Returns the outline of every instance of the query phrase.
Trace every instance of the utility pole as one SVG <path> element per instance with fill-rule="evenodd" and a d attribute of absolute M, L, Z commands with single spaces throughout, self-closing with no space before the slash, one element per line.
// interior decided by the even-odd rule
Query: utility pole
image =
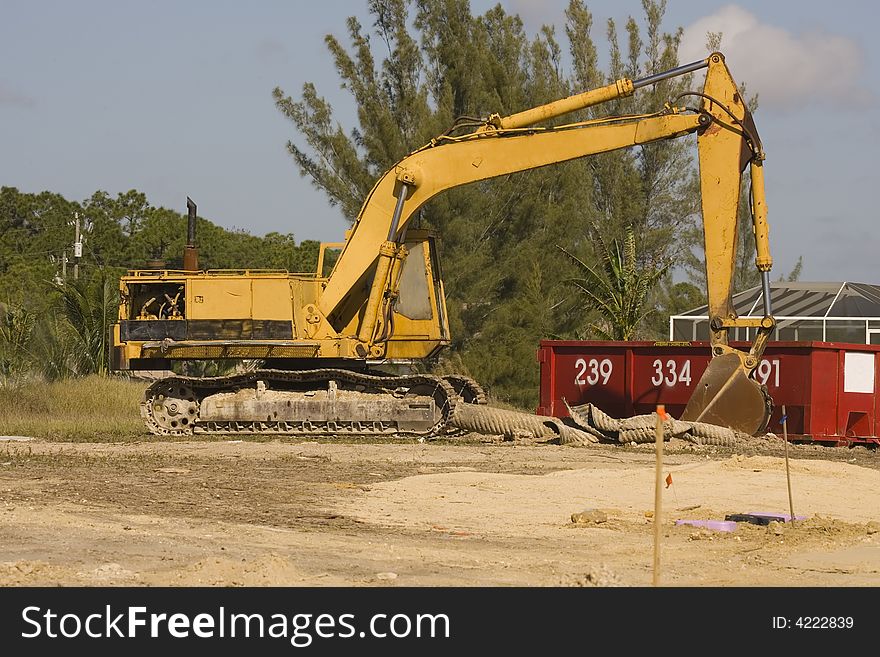
<path fill-rule="evenodd" d="M 78 280 L 79 268 L 79 262 L 82 255 L 82 244 L 80 234 L 80 222 L 78 212 L 75 212 L 75 242 L 73 246 L 74 264 L 73 272 L 74 280 Z"/>
<path fill-rule="evenodd" d="M 67 264 L 68 260 L 67 251 L 66 248 L 63 252 L 62 261 L 62 284 L 66 284 L 67 270 Z"/>

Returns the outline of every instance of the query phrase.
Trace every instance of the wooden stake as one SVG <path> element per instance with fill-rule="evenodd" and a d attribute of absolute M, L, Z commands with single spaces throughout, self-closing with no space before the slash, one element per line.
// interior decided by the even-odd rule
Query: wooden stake
<path fill-rule="evenodd" d="M 793 526 L 795 521 L 791 488 L 790 473 L 788 455 L 787 421 L 787 417 L 785 405 L 782 405 L 782 414 L 784 438 L 784 450 L 787 482 L 790 511 L 790 520 Z"/>
<path fill-rule="evenodd" d="M 657 419 L 655 432 L 656 436 L 656 462 L 655 485 L 654 530 L 653 586 L 658 586 L 660 578 L 660 555 L 661 533 L 662 481 L 663 439 L 663 421 L 666 415 L 664 405 L 657 405 Z"/>

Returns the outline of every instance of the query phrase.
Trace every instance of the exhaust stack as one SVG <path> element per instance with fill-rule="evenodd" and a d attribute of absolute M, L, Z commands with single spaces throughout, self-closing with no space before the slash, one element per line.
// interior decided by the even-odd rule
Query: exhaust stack
<path fill-rule="evenodd" d="M 185 247 L 183 258 L 183 269 L 187 271 L 199 271 L 198 258 L 198 249 L 195 244 L 196 214 L 197 205 L 187 196 L 188 221 L 187 236 L 187 243 Z"/>

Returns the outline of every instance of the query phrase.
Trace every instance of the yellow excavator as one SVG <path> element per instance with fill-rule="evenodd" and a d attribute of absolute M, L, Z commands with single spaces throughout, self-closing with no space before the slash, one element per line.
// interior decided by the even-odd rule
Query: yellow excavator
<path fill-rule="evenodd" d="M 765 430 L 772 404 L 765 388 L 752 378 L 775 322 L 771 312 L 769 290 L 770 258 L 763 171 L 764 153 L 750 113 L 720 52 L 705 59 L 635 81 L 627 79 L 508 116 L 492 115 L 462 135 L 453 129 L 406 156 L 378 179 L 342 244 L 322 244 L 315 273 L 260 270 L 199 270 L 195 233 L 195 204 L 188 199 L 189 229 L 182 270 L 132 270 L 121 278 L 119 318 L 112 328 L 111 361 L 113 370 L 169 370 L 174 360 L 231 359 L 260 363 L 260 368 L 220 377 L 171 376 L 157 380 L 146 391 L 140 410 L 149 431 L 159 435 L 255 433 L 302 435 L 402 435 L 430 437 L 447 431 L 458 404 L 486 402 L 480 384 L 464 376 L 390 372 L 389 365 L 424 361 L 437 355 L 450 341 L 444 292 L 434 233 L 409 227 L 415 212 L 440 192 L 469 183 L 655 141 L 697 135 L 712 357 L 681 419 L 711 423 L 754 434 Z M 764 296 L 764 317 L 759 320 L 738 318 L 731 303 L 742 173 L 750 166 L 750 205 Z M 549 127 L 539 125 L 563 115 L 636 93 L 639 88 L 707 68 L 703 91 L 684 94 L 653 115 L 611 116 Z M 728 346 L 728 333 L 735 327 L 756 328 L 756 337 L 748 354 Z M 698 108 L 674 106 L 687 95 L 698 99 Z M 331 269 L 328 254 L 338 255 Z"/>

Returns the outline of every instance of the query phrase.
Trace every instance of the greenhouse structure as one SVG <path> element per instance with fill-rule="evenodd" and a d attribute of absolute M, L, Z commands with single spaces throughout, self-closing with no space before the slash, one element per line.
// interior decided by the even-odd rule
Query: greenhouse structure
<path fill-rule="evenodd" d="M 771 306 L 777 325 L 770 341 L 816 341 L 867 344 L 880 344 L 880 286 L 872 284 L 845 282 L 771 282 Z M 704 341 L 709 339 L 707 305 L 669 318 L 669 339 L 675 341 Z M 731 298 L 738 316 L 760 318 L 764 313 L 761 287 L 757 286 L 736 294 Z M 731 340 L 751 341 L 755 336 L 756 328 L 739 328 L 731 332 Z"/>

